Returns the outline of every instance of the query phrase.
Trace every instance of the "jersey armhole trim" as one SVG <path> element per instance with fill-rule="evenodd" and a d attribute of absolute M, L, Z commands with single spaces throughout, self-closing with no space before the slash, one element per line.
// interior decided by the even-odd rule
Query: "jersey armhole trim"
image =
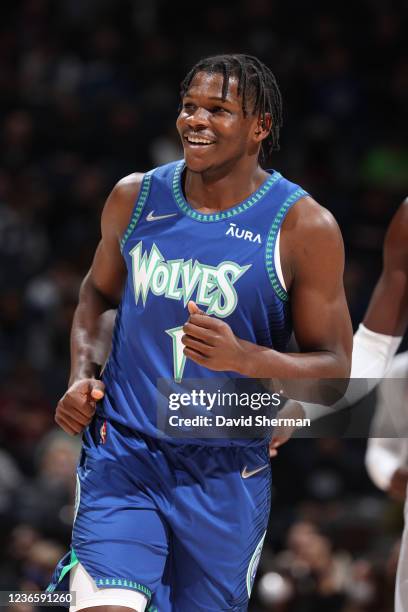
<path fill-rule="evenodd" d="M 129 237 L 133 231 L 136 226 L 139 219 L 144 206 L 148 198 L 150 191 L 152 177 L 154 170 L 149 170 L 143 177 L 141 186 L 140 191 L 135 203 L 130 221 L 126 229 L 120 242 L 120 249 L 122 253 L 125 245 Z"/>
<path fill-rule="evenodd" d="M 273 289 L 278 297 L 284 302 L 289 301 L 289 295 L 279 280 L 274 263 L 274 254 L 277 237 L 285 216 L 291 206 L 297 201 L 303 197 L 309 195 L 306 191 L 301 188 L 297 188 L 284 202 L 276 215 L 268 234 L 265 252 L 265 262 L 267 273 Z"/>

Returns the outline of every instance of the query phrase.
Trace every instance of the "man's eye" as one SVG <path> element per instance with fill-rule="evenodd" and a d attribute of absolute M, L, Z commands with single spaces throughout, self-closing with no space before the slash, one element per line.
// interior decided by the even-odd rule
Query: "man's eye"
<path fill-rule="evenodd" d="M 220 106 L 216 106 L 211 109 L 211 112 L 215 113 L 219 113 L 228 112 L 225 108 Z"/>
<path fill-rule="evenodd" d="M 183 105 L 183 109 L 187 111 L 193 111 L 195 107 L 194 106 L 192 103 L 184 103 Z"/>

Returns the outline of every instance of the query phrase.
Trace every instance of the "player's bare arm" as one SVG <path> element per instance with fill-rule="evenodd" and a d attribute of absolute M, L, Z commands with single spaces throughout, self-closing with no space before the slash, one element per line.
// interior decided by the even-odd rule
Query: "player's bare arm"
<path fill-rule="evenodd" d="M 342 239 L 337 224 L 329 212 L 308 197 L 299 201 L 288 214 L 282 227 L 281 246 L 284 278 L 290 295 L 294 330 L 301 353 L 283 353 L 236 338 L 227 322 L 200 314 L 192 314 L 184 327 L 185 335 L 183 339 L 186 356 L 209 369 L 233 371 L 255 378 L 345 378 L 349 377 L 352 345 L 352 329 L 343 286 L 344 252 Z"/>
<path fill-rule="evenodd" d="M 403 336 L 408 326 L 408 197 L 401 205 L 393 218 L 386 235 L 383 252 L 383 270 L 375 289 L 363 322 L 366 327 L 374 332 L 394 336 Z"/>
<path fill-rule="evenodd" d="M 94 346 L 97 335 L 100 315 L 106 311 L 117 306 L 121 298 L 126 272 L 120 249 L 120 241 L 127 226 L 134 203 L 138 195 L 143 175 L 135 173 L 118 182 L 105 203 L 101 220 L 101 239 L 96 250 L 91 268 L 82 282 L 79 295 L 79 302 L 74 315 L 71 333 L 71 369 L 68 389 L 57 405 L 55 420 L 67 433 L 74 435 L 79 433 L 90 423 L 96 408 L 96 402 L 104 396 L 104 384 L 96 378 L 96 366 L 94 358 Z"/>

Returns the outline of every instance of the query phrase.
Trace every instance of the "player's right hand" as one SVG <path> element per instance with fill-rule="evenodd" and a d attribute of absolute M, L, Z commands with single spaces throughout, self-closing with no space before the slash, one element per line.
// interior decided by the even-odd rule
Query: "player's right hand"
<path fill-rule="evenodd" d="M 102 399 L 104 396 L 105 385 L 102 381 L 91 378 L 79 380 L 72 384 L 58 403 L 56 410 L 55 419 L 56 423 L 67 433 L 71 435 L 76 435 L 83 431 L 91 421 L 94 415 L 96 408 L 96 402 Z"/>

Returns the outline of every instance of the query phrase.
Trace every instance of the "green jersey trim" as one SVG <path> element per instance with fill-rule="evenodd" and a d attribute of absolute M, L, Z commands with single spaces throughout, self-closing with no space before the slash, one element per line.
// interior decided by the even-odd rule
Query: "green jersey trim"
<path fill-rule="evenodd" d="M 268 234 L 265 252 L 265 261 L 267 273 L 273 289 L 277 295 L 282 301 L 287 302 L 289 297 L 286 291 L 282 286 L 277 276 L 274 264 L 274 251 L 278 232 L 282 223 L 284 217 L 292 204 L 301 198 L 309 194 L 301 188 L 299 188 L 288 197 L 282 205 L 276 215 Z"/>
<path fill-rule="evenodd" d="M 53 592 L 57 587 L 57 586 L 68 572 L 79 563 L 79 561 L 74 550 L 75 549 L 71 549 L 71 553 L 70 560 L 69 564 L 62 568 L 61 572 L 56 583 L 52 584 L 47 587 L 46 592 Z"/>
<path fill-rule="evenodd" d="M 153 170 L 151 170 L 143 176 L 142 182 L 139 194 L 135 204 L 132 216 L 130 221 L 126 229 L 120 242 L 120 248 L 122 253 L 127 241 L 137 224 L 141 215 L 141 213 L 149 195 Z"/>
<path fill-rule="evenodd" d="M 150 600 L 152 596 L 152 592 L 149 588 L 142 584 L 128 579 L 118 578 L 96 578 L 95 583 L 98 588 L 112 587 L 117 588 L 122 588 L 135 590 L 143 594 Z"/>
<path fill-rule="evenodd" d="M 99 577 L 93 578 L 97 587 L 102 588 L 111 587 L 135 590 L 145 595 L 149 603 L 152 596 L 152 591 L 146 586 L 138 582 L 122 578 Z M 68 572 L 80 562 L 73 548 L 71 550 L 71 555 L 69 564 L 63 567 L 56 583 L 51 585 L 47 588 L 47 592 L 53 592 L 61 582 Z"/>
<path fill-rule="evenodd" d="M 173 186 L 173 195 L 176 202 L 182 213 L 197 221 L 207 223 L 221 221 L 231 218 L 249 209 L 266 195 L 274 184 L 282 178 L 281 174 L 275 171 L 259 188 L 244 201 L 234 207 L 218 213 L 198 213 L 189 205 L 184 196 L 181 183 L 181 175 L 186 163 L 182 159 L 176 166 L 173 177 L 172 188 Z"/>

